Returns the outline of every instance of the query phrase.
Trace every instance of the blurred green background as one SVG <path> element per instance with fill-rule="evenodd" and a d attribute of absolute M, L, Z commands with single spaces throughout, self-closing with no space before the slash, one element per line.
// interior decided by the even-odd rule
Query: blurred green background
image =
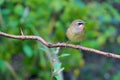
<path fill-rule="evenodd" d="M 40 36 L 50 43 L 65 42 L 67 41 L 66 36 L 65 34 L 66 30 L 72 21 L 76 19 L 81 19 L 85 21 L 86 22 L 85 27 L 86 25 L 85 30 L 86 36 L 84 40 L 81 44 L 83 46 L 113 53 L 120 54 L 120 1 L 118 0 L 63 0 L 0 0 L 0 31 L 11 34 L 20 35 L 20 28 L 21 28 L 25 35 L 36 35 Z M 26 40 L 20 40 L 12 39 L 0 36 L 0 80 L 50 80 L 52 65 L 49 56 L 52 56 L 56 49 L 49 49 L 47 48 L 39 42 L 38 41 Z M 120 61 L 116 59 L 111 58 L 107 58 L 103 56 L 83 51 L 80 54 L 80 51 L 74 49 L 66 48 L 62 48 L 60 51 L 59 55 L 66 54 L 66 53 L 71 55 L 68 56 L 59 58 L 60 61 L 65 69 L 63 72 L 64 80 L 119 80 L 120 78 Z"/>

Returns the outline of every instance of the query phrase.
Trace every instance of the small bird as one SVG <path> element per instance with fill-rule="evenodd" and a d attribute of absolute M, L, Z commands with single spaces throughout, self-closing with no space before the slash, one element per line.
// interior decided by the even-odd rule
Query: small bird
<path fill-rule="evenodd" d="M 81 42 L 85 36 L 84 30 L 84 26 L 85 22 L 83 20 L 77 19 L 79 20 L 74 20 L 71 24 L 67 30 L 66 34 L 68 39 L 73 42 Z"/>

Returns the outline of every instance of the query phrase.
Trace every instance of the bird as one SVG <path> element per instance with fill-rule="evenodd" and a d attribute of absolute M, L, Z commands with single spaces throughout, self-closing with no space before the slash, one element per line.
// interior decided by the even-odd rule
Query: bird
<path fill-rule="evenodd" d="M 78 19 L 76 20 L 75 20 L 71 23 L 66 32 L 66 35 L 68 39 L 69 40 L 73 42 L 80 42 L 84 39 L 85 35 L 84 26 L 85 22 L 83 20 L 79 19 Z"/>

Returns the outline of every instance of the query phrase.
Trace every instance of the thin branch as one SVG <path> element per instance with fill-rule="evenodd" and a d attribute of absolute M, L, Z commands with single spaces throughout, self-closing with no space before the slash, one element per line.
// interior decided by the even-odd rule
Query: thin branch
<path fill-rule="evenodd" d="M 7 68 L 10 70 L 15 80 L 19 80 L 17 76 L 15 71 L 10 63 L 6 61 L 5 63 Z"/>
<path fill-rule="evenodd" d="M 85 51 L 94 53 L 102 55 L 107 57 L 119 59 L 120 61 L 120 55 L 114 54 L 116 53 L 105 52 L 98 50 L 90 48 L 85 47 L 78 45 L 69 44 L 65 43 L 59 43 L 53 44 L 55 43 L 51 44 L 53 43 L 49 43 L 42 38 L 43 37 L 38 36 L 34 36 L 28 35 L 30 36 L 20 35 L 14 35 L 8 34 L 1 32 L 0 31 L 0 36 L 4 36 L 5 37 L 17 39 L 26 40 L 37 40 L 41 42 L 41 43 L 49 48 L 60 47 L 67 47 L 76 49 L 80 49 Z"/>

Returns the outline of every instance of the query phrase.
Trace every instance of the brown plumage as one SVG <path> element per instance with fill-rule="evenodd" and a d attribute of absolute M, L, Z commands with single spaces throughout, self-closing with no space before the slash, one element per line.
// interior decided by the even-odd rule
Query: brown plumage
<path fill-rule="evenodd" d="M 71 24 L 67 30 L 66 34 L 68 39 L 73 42 L 78 42 L 82 41 L 85 35 L 84 32 L 84 21 L 83 21 L 79 19 L 78 20 L 74 20 Z"/>

